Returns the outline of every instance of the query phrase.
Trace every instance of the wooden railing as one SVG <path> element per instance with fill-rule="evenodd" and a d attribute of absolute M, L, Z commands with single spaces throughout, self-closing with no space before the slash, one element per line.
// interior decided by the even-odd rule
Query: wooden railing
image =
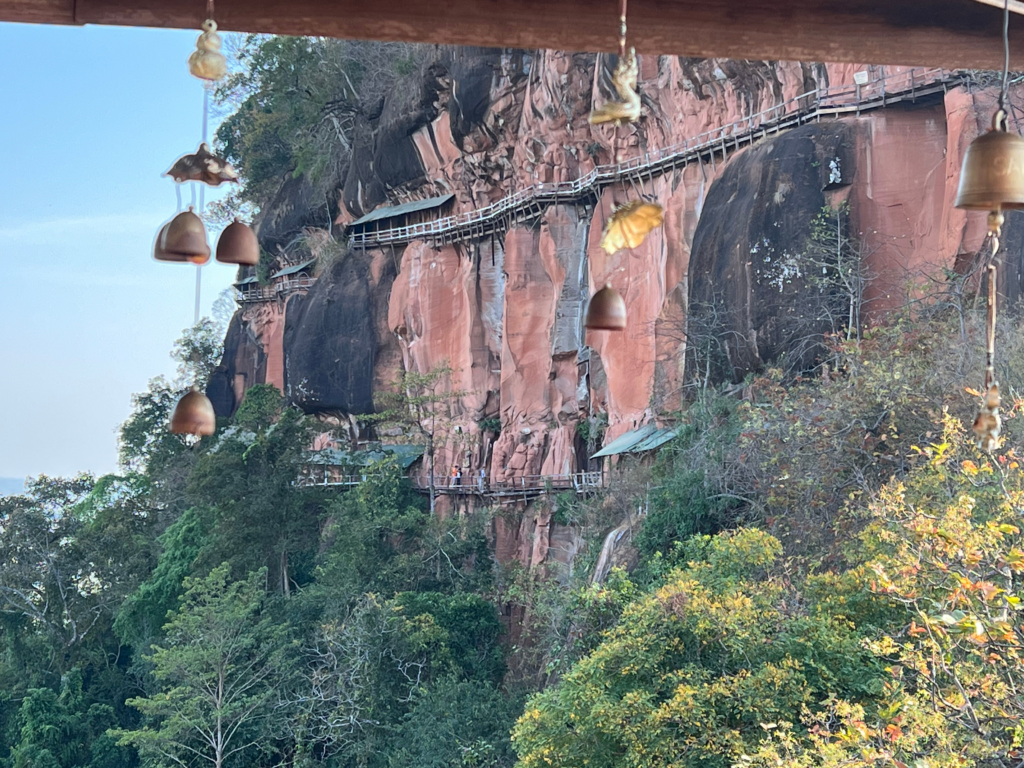
<path fill-rule="evenodd" d="M 493 497 L 510 496 L 532 496 L 550 492 L 571 491 L 578 493 L 588 493 L 604 487 L 604 474 L 598 470 L 565 474 L 543 475 L 527 475 L 494 482 L 488 477 L 467 477 L 455 478 L 448 475 L 434 475 L 434 491 L 443 495 L 477 495 Z M 350 487 L 380 476 L 374 473 L 361 473 L 343 472 L 340 468 L 327 465 L 307 465 L 298 482 L 304 486 Z M 421 492 L 428 492 L 430 488 L 430 476 L 415 475 L 408 478 L 414 487 Z"/>
<path fill-rule="evenodd" d="M 310 288 L 315 282 L 315 278 L 304 276 L 303 277 L 291 278 L 275 281 L 269 285 L 249 284 L 241 288 L 236 288 L 236 300 L 242 303 L 274 300 L 299 290 Z"/>
<path fill-rule="evenodd" d="M 603 487 L 603 476 L 600 471 L 545 475 L 525 475 L 496 481 L 486 477 L 465 476 L 460 478 L 438 475 L 434 476 L 434 488 L 438 493 L 450 495 L 475 495 L 502 496 L 545 493 L 571 490 L 581 493 Z M 429 490 L 429 476 L 414 476 L 410 479 L 419 490 Z"/>
<path fill-rule="evenodd" d="M 823 117 L 845 115 L 882 107 L 945 90 L 949 84 L 964 82 L 963 74 L 939 68 L 918 68 L 890 75 L 884 75 L 863 85 L 831 86 L 812 90 L 754 114 L 670 146 L 651 151 L 617 164 L 598 166 L 580 178 L 566 182 L 541 183 L 518 191 L 479 209 L 437 219 L 433 221 L 375 231 L 348 233 L 349 246 L 362 246 L 409 242 L 420 239 L 443 243 L 480 237 L 506 228 L 516 221 L 539 215 L 547 205 L 560 202 L 596 200 L 604 187 L 626 180 L 650 177 L 707 157 L 710 163 L 719 153 L 724 157 L 728 152 L 790 127 L 819 120 Z"/>

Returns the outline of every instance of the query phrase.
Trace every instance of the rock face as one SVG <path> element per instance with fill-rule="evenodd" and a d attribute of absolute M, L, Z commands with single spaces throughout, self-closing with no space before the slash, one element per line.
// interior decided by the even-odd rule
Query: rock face
<path fill-rule="evenodd" d="M 819 328 L 804 299 L 820 286 L 809 278 L 806 250 L 813 219 L 826 207 L 847 209 L 846 225 L 874 278 L 865 291 L 865 311 L 877 318 L 900 301 L 909 278 L 969 264 L 983 239 L 985 217 L 952 208 L 963 152 L 991 115 L 993 93 L 951 82 L 926 94 L 883 100 L 878 78 L 916 84 L 903 69 L 863 66 L 639 57 L 644 116 L 634 127 L 589 126 L 590 108 L 608 98 L 614 57 L 572 53 L 440 49 L 418 74 L 403 80 L 361 126 L 350 165 L 341 171 L 336 231 L 377 207 L 453 193 L 455 214 L 469 212 L 540 183 L 574 181 L 602 165 L 648 159 L 661 150 L 727 127 L 721 146 L 655 172 L 629 175 L 598 190 L 544 204 L 485 232 L 445 243 L 417 240 L 355 248 L 322 274 L 305 296 L 245 305 L 229 331 L 224 362 L 210 386 L 220 413 L 233 409 L 245 387 L 262 380 L 276 384 L 305 410 L 343 416 L 371 409 L 373 393 L 408 368 L 425 372 L 446 364 L 452 368 L 450 386 L 461 393 L 451 407 L 452 429 L 437 448 L 438 472 L 458 463 L 474 478 L 481 466 L 494 482 L 587 469 L 587 450 L 577 427 L 606 420 L 605 442 L 681 407 L 687 379 L 687 345 L 705 327 L 722 354 L 698 374 L 731 380 L 787 354 L 809 364 L 815 350 L 798 342 Z M 559 532 L 542 505 L 532 506 L 518 519 L 495 517 L 495 547 L 499 557 L 534 564 L 570 558 L 576 544 Z M 806 110 L 815 88 L 851 86 L 859 71 L 868 72 L 864 108 L 736 141 L 747 124 Z M 599 247 L 602 230 L 615 205 L 643 196 L 662 203 L 666 222 L 637 248 L 609 255 Z M 283 252 L 312 220 L 300 179 L 260 216 L 260 240 Z M 588 295 L 608 281 L 624 296 L 630 319 L 626 332 L 584 332 L 582 319 Z M 1019 296 L 1024 229 L 1013 216 L 1007 223 L 1003 293 Z M 500 433 L 481 426 L 500 419 Z"/>
<path fill-rule="evenodd" d="M 849 120 L 800 126 L 749 148 L 727 165 L 709 193 L 704 213 L 694 238 L 691 257 L 690 328 L 691 344 L 708 345 L 718 378 L 736 380 L 787 353 L 798 357 L 787 362 L 801 370 L 813 362 L 814 346 L 799 343 L 821 329 L 813 281 L 821 270 L 813 268 L 801 248 L 811 235 L 812 221 L 827 203 L 826 190 L 843 190 L 856 175 L 854 127 Z"/>
<path fill-rule="evenodd" d="M 289 400 L 307 412 L 362 413 L 372 411 L 373 368 L 376 355 L 377 341 L 374 330 L 374 307 L 371 298 L 371 271 L 368 259 L 357 254 L 350 254 L 330 267 L 306 295 L 298 294 L 288 299 L 283 336 L 284 362 L 284 391 Z"/>

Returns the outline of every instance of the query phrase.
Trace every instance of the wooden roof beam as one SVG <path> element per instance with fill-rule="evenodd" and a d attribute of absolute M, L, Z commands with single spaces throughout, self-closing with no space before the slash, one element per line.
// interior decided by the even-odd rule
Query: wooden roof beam
<path fill-rule="evenodd" d="M 992 69 L 1002 66 L 1001 25 L 1000 0 L 670 0 L 629 0 L 630 41 L 639 52 L 687 56 L 919 65 Z M 586 51 L 616 50 L 618 0 L 216 0 L 216 19 L 223 30 L 533 49 L 544 48 Z M 198 28 L 204 14 L 205 0 L 0 0 L 0 21 Z M 1024 19 L 1015 13 L 1011 22 L 1012 67 L 1024 70 Z"/>

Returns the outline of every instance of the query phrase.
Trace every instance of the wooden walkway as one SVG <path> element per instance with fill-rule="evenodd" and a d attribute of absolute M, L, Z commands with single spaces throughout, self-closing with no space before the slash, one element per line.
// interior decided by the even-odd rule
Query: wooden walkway
<path fill-rule="evenodd" d="M 260 285 L 256 283 L 251 283 L 240 288 L 236 287 L 235 292 L 236 301 L 243 303 L 270 301 L 283 298 L 299 290 L 310 288 L 315 282 L 315 278 L 311 277 L 296 278 L 277 280 L 268 285 Z"/>
<path fill-rule="evenodd" d="M 482 208 L 428 222 L 364 233 L 355 232 L 348 235 L 349 246 L 363 248 L 421 240 L 429 241 L 435 245 L 474 239 L 505 231 L 517 222 L 535 219 L 550 205 L 559 203 L 584 204 L 597 202 L 604 188 L 625 181 L 641 182 L 695 162 L 714 164 L 731 152 L 786 129 L 830 117 L 850 116 L 946 91 L 950 85 L 958 85 L 969 81 L 963 73 L 937 68 L 916 68 L 890 76 L 878 78 L 863 85 L 838 86 L 815 89 L 763 111 L 674 145 L 641 155 L 619 164 L 600 166 L 575 181 L 539 184 L 516 192 Z"/>
<path fill-rule="evenodd" d="M 592 493 L 604 487 L 604 475 L 599 471 L 552 475 L 527 475 L 504 481 L 492 481 L 487 478 L 463 478 L 457 481 L 449 476 L 434 476 L 435 492 L 439 495 L 464 496 L 478 496 L 488 498 L 530 498 L 544 494 L 571 491 L 582 495 Z M 311 467 L 299 480 L 299 484 L 304 486 L 335 487 L 343 488 L 355 486 L 376 476 L 372 474 L 334 474 L 329 467 L 318 465 L 315 469 Z M 423 493 L 429 493 L 429 479 L 420 475 L 408 478 L 416 490 Z"/>

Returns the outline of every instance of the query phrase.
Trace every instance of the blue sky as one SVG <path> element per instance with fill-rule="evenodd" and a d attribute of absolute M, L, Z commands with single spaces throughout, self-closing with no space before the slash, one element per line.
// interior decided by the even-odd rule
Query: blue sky
<path fill-rule="evenodd" d="M 151 376 L 173 373 L 170 346 L 193 319 L 195 267 L 154 262 L 151 257 L 154 233 L 176 210 L 175 183 L 162 175 L 177 157 L 196 148 L 201 137 L 203 91 L 201 83 L 188 74 L 185 62 L 197 36 L 196 32 L 107 27 L 71 28 L 0 23 L 0 477 L 113 471 L 116 466 L 116 429 L 131 411 L 131 394 L 145 389 Z M 203 314 L 234 278 L 235 269 L 212 262 L 203 269 Z"/>

